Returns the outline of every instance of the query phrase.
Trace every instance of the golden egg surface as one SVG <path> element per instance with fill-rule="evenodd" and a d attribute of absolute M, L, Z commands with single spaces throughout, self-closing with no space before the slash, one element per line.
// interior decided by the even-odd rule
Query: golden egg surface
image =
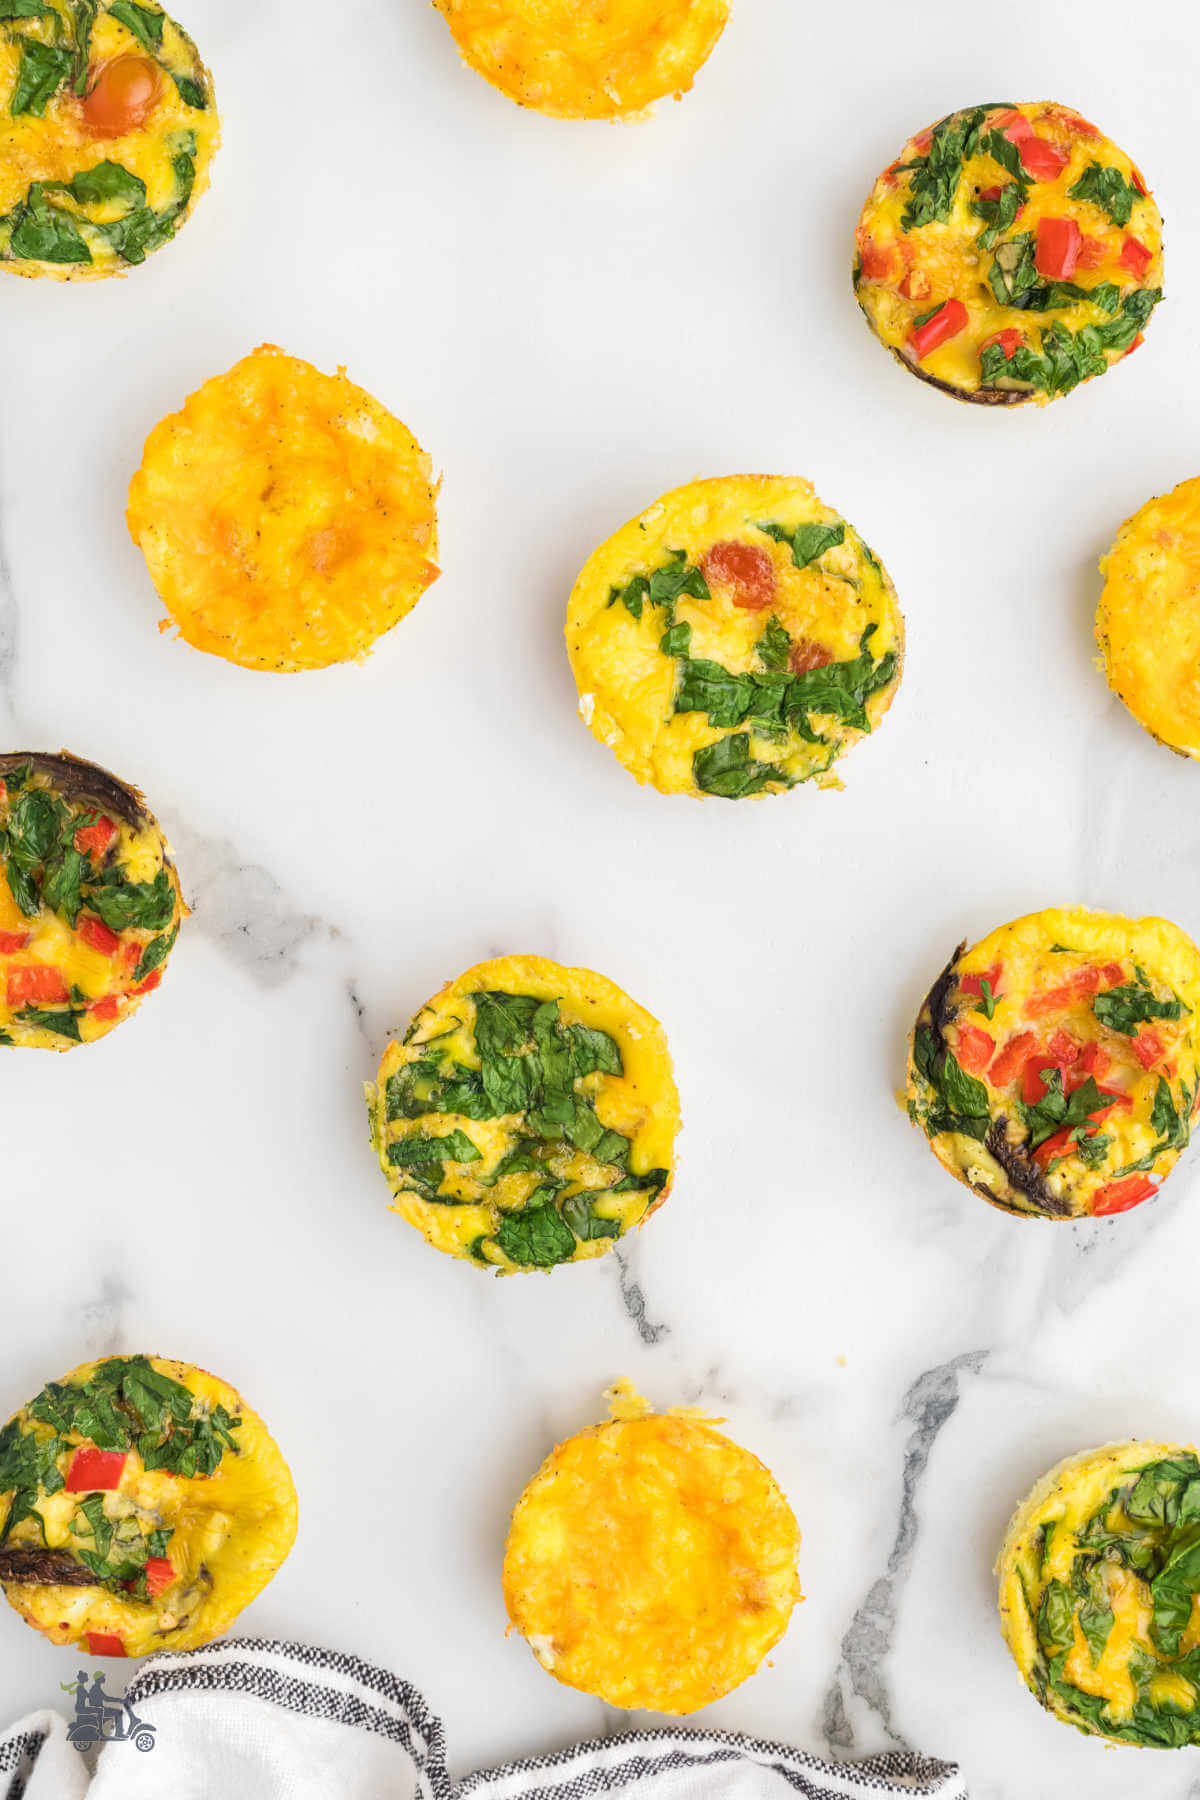
<path fill-rule="evenodd" d="M 1122 526 L 1111 551 L 1100 565 L 1107 579 L 1097 611 L 1096 630 L 1109 684 L 1143 727 L 1159 741 L 1182 755 L 1200 759 L 1200 477 L 1180 483 L 1171 493 L 1150 500 Z"/>
<path fill-rule="evenodd" d="M 898 687 L 903 654 L 903 623 L 889 576 L 856 531 L 816 497 L 810 482 L 790 477 L 739 476 L 698 481 L 670 492 L 596 549 L 576 581 L 568 606 L 566 638 L 584 722 L 638 780 L 663 792 L 734 799 L 783 791 L 807 780 L 837 786 L 833 765 L 852 744 L 879 724 Z"/>
<path fill-rule="evenodd" d="M 960 945 L 923 1003 L 910 1041 L 907 1086 L 908 1112 L 945 1168 L 985 1198 L 1015 1214 L 1050 1219 L 1121 1215 L 1155 1195 L 1188 1143 L 1200 1085 L 1197 1018 L 1200 1007 L 1200 951 L 1178 927 L 1160 918 L 1133 919 L 1079 907 L 1046 909 L 998 928 L 970 949 Z"/>
<path fill-rule="evenodd" d="M 95 766 L 71 756 L 22 752 L 0 755 L 0 1045 L 65 1050 L 100 1039 L 138 1009 L 142 996 L 159 985 L 187 910 L 162 832 L 138 792 Z"/>
<path fill-rule="evenodd" d="M 1047 403 L 1121 360 L 1140 344 L 1143 328 L 1162 295 L 1162 220 L 1140 172 L 1121 149 L 1072 109 L 1049 102 L 964 108 L 911 139 L 878 181 L 860 216 L 853 279 L 860 306 L 874 331 L 910 371 L 959 399 L 992 404 Z"/>
<path fill-rule="evenodd" d="M 447 22 L 464 61 L 517 104 L 563 119 L 609 119 L 639 114 L 669 93 L 679 97 L 688 89 L 722 33 L 729 14 L 728 0 L 433 0 Z"/>
<path fill-rule="evenodd" d="M 9 0 L 0 29 L 0 267 L 20 275 L 78 281 L 122 274 L 173 238 L 206 188 L 221 129 L 210 76 L 189 36 L 152 0 Z"/>
<path fill-rule="evenodd" d="M 800 1536 L 793 1513 L 768 1468 L 757 1458 L 699 1419 L 667 1413 L 625 1418 L 589 1428 L 559 1444 L 524 1491 L 514 1511 L 504 1558 L 503 1583 L 509 1618 L 545 1669 L 561 1682 L 620 1707 L 686 1715 L 716 1700 L 753 1674 L 785 1631 L 800 1592 L 795 1563 Z"/>
<path fill-rule="evenodd" d="M 152 431 L 130 489 L 127 521 L 170 619 L 187 643 L 250 669 L 297 672 L 365 656 L 377 639 L 407 614 L 436 577 L 436 490 L 429 459 L 409 431 L 341 370 L 332 377 L 272 346 L 263 346 L 224 374 L 210 379 Z"/>
<path fill-rule="evenodd" d="M 0 1430 L 0 1582 L 11 1605 L 52 1643 L 86 1648 L 91 1655 L 142 1656 L 154 1651 L 194 1649 L 225 1631 L 276 1572 L 292 1546 L 296 1529 L 296 1497 L 289 1469 L 261 1419 L 228 1384 L 190 1365 L 157 1357 L 131 1356 L 88 1362 L 46 1387 Z"/>
<path fill-rule="evenodd" d="M 997 1565 L 1002 1631 L 1026 1684 L 1050 1714 L 1086 1733 L 1133 1746 L 1174 1748 L 1200 1744 L 1200 1460 L 1194 1447 L 1134 1441 L 1082 1452 L 1057 1465 L 1033 1488 L 1009 1526 Z"/>
<path fill-rule="evenodd" d="M 389 1043 L 381 1061 L 377 1085 L 366 1087 L 372 1140 L 394 1196 L 393 1208 L 440 1250 L 504 1274 L 599 1257 L 661 1205 L 671 1186 L 680 1109 L 665 1034 L 656 1020 L 606 977 L 534 956 L 505 956 L 477 965 L 441 990 L 416 1016 L 402 1042 Z"/>

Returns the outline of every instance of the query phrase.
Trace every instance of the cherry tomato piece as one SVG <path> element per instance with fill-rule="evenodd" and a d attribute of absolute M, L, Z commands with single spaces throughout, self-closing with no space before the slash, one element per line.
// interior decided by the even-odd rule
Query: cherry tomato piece
<path fill-rule="evenodd" d="M 119 57 L 105 64 L 96 75 L 83 102 L 82 111 L 84 124 L 94 137 L 118 137 L 140 127 L 145 121 L 159 95 L 160 88 L 158 72 L 154 63 L 144 57 L 130 55 Z"/>

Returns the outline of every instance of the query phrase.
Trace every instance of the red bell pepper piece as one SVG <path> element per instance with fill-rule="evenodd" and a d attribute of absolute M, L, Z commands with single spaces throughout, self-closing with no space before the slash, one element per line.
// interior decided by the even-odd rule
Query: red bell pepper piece
<path fill-rule="evenodd" d="M 1099 267 L 1110 255 L 1109 249 L 1104 240 L 1088 235 L 1083 235 L 1080 240 L 1076 265 L 1078 269 L 1089 270 Z"/>
<path fill-rule="evenodd" d="M 1044 1172 L 1052 1160 L 1071 1154 L 1074 1147 L 1074 1128 L 1069 1127 L 1059 1131 L 1043 1142 L 1032 1154 L 1033 1159 Z"/>
<path fill-rule="evenodd" d="M 1065 1071 L 1063 1063 L 1056 1057 L 1043 1054 L 1029 1057 L 1026 1061 L 1022 1073 L 1022 1098 L 1026 1105 L 1032 1106 L 1041 1102 L 1049 1091 L 1041 1076 L 1057 1071 L 1064 1079 L 1065 1090 Z"/>
<path fill-rule="evenodd" d="M 16 932 L 0 931 L 0 954 L 13 954 L 25 948 L 29 941 L 30 936 L 28 932 Z"/>
<path fill-rule="evenodd" d="M 1119 259 L 1122 266 L 1140 279 L 1145 275 L 1153 260 L 1153 253 L 1137 239 L 1131 236 L 1125 236 Z"/>
<path fill-rule="evenodd" d="M 962 332 L 970 322 L 967 307 L 959 300 L 954 298 L 946 301 L 926 320 L 909 334 L 908 341 L 917 362 L 922 360 L 943 344 Z"/>
<path fill-rule="evenodd" d="M 1032 997 L 1026 1004 L 1025 1011 L 1028 1018 L 1041 1017 L 1070 1006 L 1097 993 L 1101 983 L 1101 971 L 1092 964 L 1075 973 L 1067 982 Z"/>
<path fill-rule="evenodd" d="M 1093 1216 L 1108 1216 L 1129 1210 L 1157 1192 L 1157 1185 L 1144 1174 L 1134 1174 L 1104 1185 L 1094 1195 L 1091 1208 Z"/>
<path fill-rule="evenodd" d="M 987 1068 L 995 1052 L 995 1042 L 988 1033 L 974 1026 L 966 1025 L 959 1028 L 955 1054 L 962 1067 L 970 1073 L 978 1075 Z"/>
<path fill-rule="evenodd" d="M 108 1021 L 116 1018 L 119 1008 L 119 996 L 109 995 L 96 1000 L 89 1005 L 88 1010 L 93 1016 L 100 1020 Z"/>
<path fill-rule="evenodd" d="M 177 1574 L 169 1560 L 163 1557 L 150 1557 L 145 1566 L 145 1571 L 147 1586 L 151 1595 L 156 1595 L 168 1588 L 178 1579 Z"/>
<path fill-rule="evenodd" d="M 89 1653 L 94 1657 L 126 1657 L 127 1653 L 120 1635 L 109 1633 L 88 1632 L 86 1635 Z"/>
<path fill-rule="evenodd" d="M 1075 1064 L 1075 1070 L 1085 1076 L 1092 1075 L 1098 1082 L 1103 1080 L 1111 1065 L 1111 1059 L 1106 1051 L 1098 1042 L 1093 1040 L 1083 1047 Z"/>
<path fill-rule="evenodd" d="M 6 981 L 6 995 L 8 1007 L 18 1007 L 37 1002 L 66 1002 L 69 998 L 68 989 L 59 971 L 46 964 L 13 965 L 8 969 Z"/>
<path fill-rule="evenodd" d="M 1149 190 L 1138 168 L 1134 165 L 1131 169 L 1131 178 L 1132 184 L 1137 192 L 1142 197 L 1147 197 Z"/>
<path fill-rule="evenodd" d="M 1132 1040 L 1132 1047 L 1135 1057 L 1144 1069 L 1150 1069 L 1164 1054 L 1165 1046 L 1159 1034 L 1151 1028 L 1141 1028 Z"/>
<path fill-rule="evenodd" d="M 1019 144 L 1033 135 L 1033 127 L 1030 121 L 1016 109 L 1009 109 L 1005 112 L 995 115 L 989 122 L 989 128 L 1001 131 L 1013 144 Z"/>
<path fill-rule="evenodd" d="M 83 854 L 91 854 L 102 855 L 116 835 L 116 828 L 112 820 L 103 814 L 92 824 L 77 830 L 74 835 L 74 847 Z"/>
<path fill-rule="evenodd" d="M 996 1088 L 1007 1086 L 1020 1073 L 1026 1060 L 1037 1046 L 1035 1034 L 1027 1032 L 1013 1037 L 997 1054 L 989 1071 L 989 1081 Z"/>
<path fill-rule="evenodd" d="M 893 271 L 894 263 L 894 251 L 892 247 L 877 245 L 870 236 L 860 236 L 859 249 L 861 272 L 864 277 L 874 280 L 887 280 Z"/>
<path fill-rule="evenodd" d="M 1142 346 L 1145 340 L 1143 334 L 1138 333 L 1131 343 L 1125 354 L 1127 356 L 1131 354 Z"/>
<path fill-rule="evenodd" d="M 1076 269 L 1082 235 L 1077 222 L 1073 218 L 1044 217 L 1038 222 L 1035 256 L 1035 265 L 1039 273 L 1049 280 L 1070 280 Z"/>
<path fill-rule="evenodd" d="M 1022 332 L 1016 328 L 1007 328 L 994 334 L 981 344 L 981 350 L 998 343 L 1003 351 L 1006 359 L 1011 359 L 1024 341 Z"/>
<path fill-rule="evenodd" d="M 106 955 L 113 955 L 121 943 L 120 938 L 105 925 L 103 921 L 90 915 L 81 915 L 77 927 L 78 935 L 92 948 Z"/>
<path fill-rule="evenodd" d="M 1076 1062 L 1080 1055 L 1081 1046 L 1068 1032 L 1058 1027 L 1051 1035 L 1047 1046 L 1049 1054 L 1061 1063 L 1070 1064 Z"/>
<path fill-rule="evenodd" d="M 960 981 L 960 991 L 978 998 L 982 998 L 982 983 L 986 980 L 993 998 L 998 997 L 996 991 L 1004 966 L 1002 962 L 998 962 L 986 970 L 966 975 Z"/>
<path fill-rule="evenodd" d="M 1017 140 L 1021 163 L 1026 172 L 1036 181 L 1054 181 L 1070 161 L 1068 153 L 1050 141 L 1032 133 L 1028 136 Z M 1013 137 L 1011 129 L 1006 135 Z"/>
<path fill-rule="evenodd" d="M 85 1492 L 115 1490 L 119 1485 L 127 1459 L 126 1451 L 106 1451 L 91 1445 L 86 1445 L 76 1450 L 69 1466 L 66 1479 L 66 1489 L 71 1492 Z"/>
<path fill-rule="evenodd" d="M 906 298 L 912 300 L 921 300 L 927 298 L 931 290 L 931 284 L 925 271 L 916 266 L 908 270 L 899 284 L 899 292 Z"/>
<path fill-rule="evenodd" d="M 142 995 L 157 988 L 162 979 L 162 968 L 154 968 L 142 982 L 129 991 L 135 995 Z"/>

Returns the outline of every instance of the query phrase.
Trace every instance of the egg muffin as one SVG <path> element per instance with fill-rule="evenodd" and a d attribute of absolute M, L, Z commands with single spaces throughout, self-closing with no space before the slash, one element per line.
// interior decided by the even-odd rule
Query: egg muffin
<path fill-rule="evenodd" d="M 77 281 L 123 274 L 174 237 L 205 188 L 221 131 L 210 76 L 189 36 L 152 0 L 0 0 L 0 267 L 25 276 Z"/>
<path fill-rule="evenodd" d="M 639 114 L 669 93 L 680 99 L 711 52 L 728 21 L 729 0 L 433 0 L 449 26 L 463 60 L 501 92 L 521 106 L 564 119 L 612 119 Z"/>
<path fill-rule="evenodd" d="M 186 910 L 164 836 L 140 793 L 94 765 L 71 756 L 20 752 L 0 755 L 0 1045 L 65 1050 L 100 1038 L 136 1011 L 142 996 L 159 985 Z"/>
<path fill-rule="evenodd" d="M 957 111 L 911 140 L 876 183 L 858 222 L 854 282 L 859 304 L 876 334 L 911 372 L 959 399 L 989 404 L 1048 403 L 1137 349 L 1149 316 L 1162 297 L 1162 220 L 1145 182 L 1127 155 L 1079 114 L 1058 104 L 984 105 Z"/>
<path fill-rule="evenodd" d="M 410 611 L 436 577 L 436 491 L 430 460 L 404 426 L 340 369 L 332 377 L 268 344 L 206 383 L 152 430 L 130 489 L 127 521 L 169 615 L 159 629 L 175 627 L 188 644 L 250 669 L 297 672 L 358 658 Z"/>
<path fill-rule="evenodd" d="M 1017 1511 L 1009 1527 L 997 1566 L 1003 1634 L 1027 1685 L 1049 1713 L 1084 1732 L 1124 1744 L 1172 1748 L 1200 1744 L 1200 1460 L 1194 1447 L 1126 1441 L 1069 1457 L 1043 1477 Z"/>
<path fill-rule="evenodd" d="M 544 1668 L 559 1681 L 622 1708 L 686 1715 L 718 1699 L 753 1674 L 785 1631 L 800 1592 L 796 1568 L 799 1533 L 794 1514 L 765 1464 L 699 1417 L 670 1412 L 659 1414 L 621 1397 L 611 1421 L 591 1427 L 559 1444 L 524 1490 L 513 1513 L 504 1557 L 503 1584 L 508 1616 Z"/>
<path fill-rule="evenodd" d="M 661 792 L 735 799 L 782 791 L 808 780 L 839 787 L 832 767 L 847 748 L 879 723 L 894 697 L 901 673 L 904 629 L 892 583 L 882 565 L 854 529 L 817 498 L 810 482 L 790 477 L 741 476 L 697 481 L 668 493 L 595 550 L 577 580 L 568 605 L 566 638 L 583 720 L 640 783 L 650 783 Z"/>
<path fill-rule="evenodd" d="M 1096 633 L 1109 684 L 1140 724 L 1161 743 L 1185 757 L 1200 758 L 1200 477 L 1180 483 L 1169 495 L 1153 498 L 1122 525 L 1111 551 L 1099 566 L 1107 578 L 1097 611 Z"/>
<path fill-rule="evenodd" d="M 388 1043 L 376 1084 L 366 1086 L 372 1142 L 394 1195 L 393 1207 L 436 1248 L 502 1274 L 597 1258 L 665 1201 L 673 1176 L 679 1105 L 665 1033 L 653 1017 L 604 976 L 527 955 L 501 957 L 476 965 L 444 988 L 418 1012 L 401 1042 Z"/>
<path fill-rule="evenodd" d="M 961 944 L 924 1001 L 910 1041 L 907 1088 L 908 1112 L 945 1168 L 995 1205 L 1022 1216 L 1063 1219 L 1124 1213 L 1155 1194 L 1188 1143 L 1200 1085 L 1196 1014 L 1200 999 L 1200 953 L 1181 929 L 1158 917 L 1139 919 L 1075 907 L 1047 909 L 998 928 L 969 950 Z"/>
<path fill-rule="evenodd" d="M 139 1355 L 86 1362 L 59 1382 L 51 1382 L 0 1430 L 0 1582 L 11 1605 L 55 1645 L 77 1644 L 95 1656 L 141 1656 L 157 1650 L 193 1650 L 226 1630 L 275 1573 L 292 1547 L 296 1529 L 296 1497 L 289 1469 L 262 1421 L 226 1382 L 184 1363 Z"/>

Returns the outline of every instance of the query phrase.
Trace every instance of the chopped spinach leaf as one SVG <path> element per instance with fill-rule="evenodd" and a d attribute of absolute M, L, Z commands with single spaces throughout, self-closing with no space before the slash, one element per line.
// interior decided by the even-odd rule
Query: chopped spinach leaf
<path fill-rule="evenodd" d="M 1101 324 L 1085 326 L 1074 334 L 1058 319 L 1040 332 L 1040 352 L 1024 343 L 1008 358 L 1000 344 L 987 345 L 980 353 L 981 379 L 985 385 L 1004 380 L 1016 380 L 1051 395 L 1065 394 L 1086 379 L 1106 370 L 1108 353 L 1127 351 L 1162 297 L 1162 289 L 1135 289 L 1124 297 L 1118 315 Z"/>
<path fill-rule="evenodd" d="M 1177 995 L 1166 1001 L 1159 1000 L 1154 994 L 1148 979 L 1139 968 L 1134 982 L 1120 985 L 1096 995 L 1093 1001 L 1093 1013 L 1103 1025 L 1126 1036 L 1135 1037 L 1138 1024 L 1156 1020 L 1179 1020 L 1186 1009 Z"/>
<path fill-rule="evenodd" d="M 913 1059 L 917 1070 L 933 1091 L 934 1104 L 927 1108 L 922 1124 L 930 1137 L 945 1131 L 961 1133 L 982 1141 L 990 1123 L 988 1095 L 985 1085 L 963 1069 L 953 1054 L 927 1025 L 919 1025 L 914 1035 Z"/>
<path fill-rule="evenodd" d="M 135 968 L 133 978 L 135 983 L 139 983 L 145 979 L 148 974 L 164 962 L 172 949 L 178 933 L 178 926 L 168 934 L 162 934 L 154 938 L 147 943 Z"/>
<path fill-rule="evenodd" d="M 1039 278 L 1035 263 L 1035 241 L 1032 233 L 1023 233 L 1002 243 L 997 247 L 988 278 L 996 299 L 1003 306 L 1019 305 L 1023 294 L 1037 286 Z"/>
<path fill-rule="evenodd" d="M 28 1006 L 19 1010 L 14 1016 L 22 1023 L 32 1028 L 43 1029 L 77 1042 L 81 1041 L 78 1017 L 73 1012 L 49 1010 Z"/>
<path fill-rule="evenodd" d="M 910 193 L 901 221 L 903 231 L 949 219 L 965 162 L 979 147 L 981 129 L 987 117 L 987 108 L 979 108 L 944 119 L 934 128 L 928 153 L 901 168 L 911 173 Z"/>
<path fill-rule="evenodd" d="M 807 567 L 826 553 L 844 542 L 846 528 L 844 522 L 840 521 L 832 525 L 817 522 L 805 523 L 790 529 L 773 522 L 760 523 L 757 528 L 777 541 L 790 545 L 794 565 L 800 569 Z"/>
<path fill-rule="evenodd" d="M 735 733 L 695 752 L 692 771 L 700 791 L 722 797 L 736 799 L 759 793 L 773 780 L 791 786 L 792 780 L 781 766 L 756 760 L 751 753 L 749 734 Z"/>
<path fill-rule="evenodd" d="M 767 671 L 783 671 L 788 668 L 791 648 L 791 637 L 776 616 L 771 616 L 756 647 L 758 659 Z"/>
<path fill-rule="evenodd" d="M 619 1237 L 623 1231 L 619 1220 L 600 1216 L 595 1211 L 595 1201 L 605 1195 L 609 1190 L 603 1190 L 598 1195 L 582 1191 L 565 1199 L 562 1205 L 562 1215 L 577 1239 L 583 1241 Z"/>
<path fill-rule="evenodd" d="M 416 1167 L 424 1164 L 450 1162 L 466 1164 L 481 1160 L 481 1153 L 469 1137 L 458 1128 L 442 1136 L 408 1136 L 392 1142 L 388 1148 L 388 1158 L 394 1167 Z"/>
<path fill-rule="evenodd" d="M 549 1267 L 573 1258 L 577 1239 L 571 1228 L 552 1205 L 544 1204 L 504 1217 L 496 1231 L 495 1240 L 501 1249 L 512 1262 L 529 1267 Z"/>
<path fill-rule="evenodd" d="M 66 49 L 31 38 L 21 38 L 21 59 L 10 103 L 10 115 L 15 118 L 24 114 L 42 118 L 47 103 L 72 70 L 72 56 Z"/>
<path fill-rule="evenodd" d="M 1092 1114 L 1102 1111 L 1112 1104 L 1111 1096 L 1103 1094 L 1091 1075 L 1069 1096 L 1064 1092 L 1061 1068 L 1052 1068 L 1041 1071 L 1041 1080 L 1046 1091 L 1041 1100 L 1031 1104 L 1018 1100 L 1017 1110 L 1030 1132 L 1029 1149 L 1033 1150 L 1059 1131 L 1070 1130 L 1081 1136 L 1090 1124 Z"/>
<path fill-rule="evenodd" d="M 980 234 L 978 242 L 982 249 L 992 249 L 1000 235 L 1014 224 L 1018 213 L 1027 196 L 1027 190 L 1020 184 L 1015 182 L 1004 185 L 997 199 L 985 199 L 978 197 L 971 202 L 971 212 L 985 221 L 985 230 Z"/>
<path fill-rule="evenodd" d="M 162 45 L 164 14 L 138 4 L 133 0 L 111 0 L 107 11 L 129 29 L 147 50 L 155 51 Z"/>
<path fill-rule="evenodd" d="M 610 590 L 608 606 L 621 602 L 635 619 L 640 619 L 645 605 L 664 607 L 670 616 L 677 600 L 683 593 L 704 601 L 712 597 L 701 569 L 688 563 L 686 550 L 668 551 L 668 561 L 648 575 L 637 574 L 622 588 L 614 585 Z"/>
<path fill-rule="evenodd" d="M 97 204 L 113 200 L 139 206 L 144 200 L 146 191 L 144 182 L 119 164 L 106 160 L 89 170 L 78 173 L 67 183 L 46 183 L 47 188 L 52 187 L 70 193 L 80 204 Z"/>
<path fill-rule="evenodd" d="M 1134 186 L 1115 168 L 1092 161 L 1069 191 L 1069 197 L 1092 202 L 1105 212 L 1116 226 L 1123 227 L 1129 223 L 1133 206 L 1140 196 Z"/>
<path fill-rule="evenodd" d="M 159 932 L 171 922 L 175 911 L 175 892 L 165 869 L 161 867 L 151 883 L 130 883 L 119 867 L 110 867 L 102 871 L 89 885 L 88 900 L 108 927 L 116 933 L 133 927 Z"/>
<path fill-rule="evenodd" d="M 691 624 L 685 621 L 671 625 L 660 640 L 660 648 L 665 656 L 686 656 L 689 652 L 692 634 Z"/>

